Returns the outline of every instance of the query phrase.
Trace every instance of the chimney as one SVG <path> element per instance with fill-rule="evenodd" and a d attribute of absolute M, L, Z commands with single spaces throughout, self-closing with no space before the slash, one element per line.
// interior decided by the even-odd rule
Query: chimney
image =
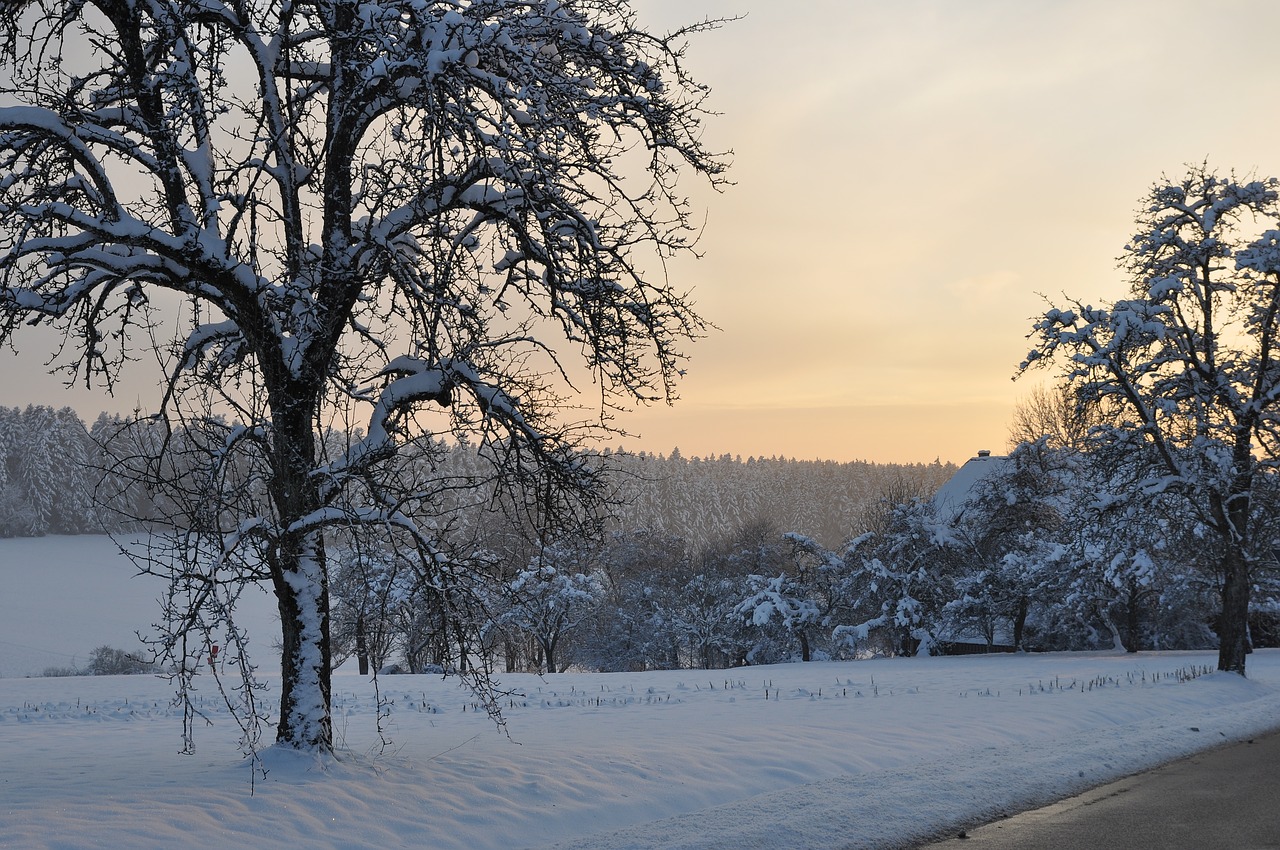
<path fill-rule="evenodd" d="M 990 450 L 979 450 L 977 453 L 978 458 L 985 458 L 990 457 L 991 453 Z"/>

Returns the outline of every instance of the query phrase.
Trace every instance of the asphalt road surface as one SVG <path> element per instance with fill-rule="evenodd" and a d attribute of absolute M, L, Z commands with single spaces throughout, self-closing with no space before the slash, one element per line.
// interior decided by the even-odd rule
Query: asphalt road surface
<path fill-rule="evenodd" d="M 1109 784 L 1061 802 L 984 825 L 927 846 L 927 850 L 1063 850 L 1082 848 L 1099 850 L 1280 850 L 1280 732 L 1221 747 Z"/>

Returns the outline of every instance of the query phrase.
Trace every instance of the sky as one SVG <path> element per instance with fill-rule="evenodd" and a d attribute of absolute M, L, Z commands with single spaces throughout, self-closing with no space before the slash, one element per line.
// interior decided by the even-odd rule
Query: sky
<path fill-rule="evenodd" d="M 807 0 L 632 0 L 642 25 L 661 30 L 707 18 L 740 18 L 693 39 L 686 58 L 696 77 L 713 88 L 705 140 L 711 148 L 733 150 L 732 186 L 718 194 L 690 180 L 688 188 L 706 218 L 699 259 L 685 258 L 670 266 L 675 285 L 692 290 L 698 309 L 720 329 L 691 346 L 688 372 L 675 403 L 642 410 L 618 422 L 635 436 L 615 443 L 652 452 L 894 462 L 962 462 L 981 449 L 1005 450 L 1012 410 L 1046 374 L 1011 380 L 1029 345 L 1024 336 L 1048 299 L 1110 300 L 1122 294 L 1126 282 L 1115 265 L 1131 232 L 1136 204 L 1152 183 L 1203 160 L 1223 171 L 1280 175 L 1280 112 L 1274 107 L 1274 33 L 1280 30 L 1280 6 L 1268 0 L 1104 0 Z M 154 390 L 154 380 L 122 388 L 116 399 L 64 391 L 58 379 L 43 377 L 39 357 L 0 352 L 0 404 L 70 404 L 90 419 L 100 410 L 129 410 Z"/>
<path fill-rule="evenodd" d="M 1012 409 L 1047 373 L 1010 380 L 1029 346 L 1025 336 L 1046 298 L 1112 299 L 1124 293 L 1125 278 L 1116 271 L 1141 195 L 1164 174 L 1179 177 L 1187 163 L 1205 161 L 1225 171 L 1280 173 L 1280 112 L 1274 109 L 1273 37 L 1280 24 L 1280 6 L 1270 2 L 1043 2 L 1039 0 L 816 0 L 793 4 L 748 0 L 637 0 L 638 11 L 655 22 L 746 15 L 691 43 L 688 60 L 723 115 L 708 125 L 708 142 L 734 150 L 733 188 L 709 200 L 703 259 L 676 267 L 721 332 L 695 346 L 678 405 L 644 412 L 631 423 L 649 445 L 678 445 L 684 454 L 734 453 L 887 461 L 963 461 L 982 449 L 1006 449 Z"/>

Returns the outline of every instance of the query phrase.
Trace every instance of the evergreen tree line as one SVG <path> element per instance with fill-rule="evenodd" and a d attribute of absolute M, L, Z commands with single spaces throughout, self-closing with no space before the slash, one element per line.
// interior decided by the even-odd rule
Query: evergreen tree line
<path fill-rule="evenodd" d="M 730 529 L 761 522 L 802 532 L 832 545 L 846 538 L 864 513 L 875 511 L 887 493 L 905 497 L 931 493 L 956 471 L 953 464 L 888 464 L 723 456 L 715 458 L 684 457 L 677 448 L 669 455 L 607 451 L 599 460 L 612 470 L 608 526 L 617 530 L 644 529 L 682 539 L 694 549 L 718 544 Z M 179 479 L 196 475 L 208 462 L 207 452 L 180 449 L 181 442 L 198 443 L 201 438 L 193 432 L 175 435 L 147 419 L 102 413 L 89 428 L 72 408 L 33 405 L 0 409 L 0 537 L 18 537 L 109 532 L 142 528 L 150 521 L 178 510 L 147 483 L 142 466 L 157 463 L 164 447 L 168 476 Z M 451 484 L 438 490 L 459 490 L 451 499 L 453 509 L 484 504 L 482 468 L 470 447 L 452 448 L 442 445 L 407 450 L 403 466 L 411 473 L 435 476 Z M 332 454 L 350 442 L 350 435 L 330 433 L 325 438 Z"/>
<path fill-rule="evenodd" d="M 104 510 L 95 501 L 104 466 L 104 455 L 93 435 L 73 409 L 33 406 L 0 409 L 0 537 L 17 537 L 100 532 L 104 527 Z"/>
<path fill-rule="evenodd" d="M 140 473 L 144 465 L 178 479 L 195 474 L 195 467 L 183 468 L 181 451 L 167 457 L 165 451 L 190 439 L 170 433 L 153 420 L 102 413 L 89 428 L 72 408 L 30 405 L 0 409 L 0 537 L 28 537 L 52 534 L 77 534 L 140 530 L 159 517 L 173 514 L 177 509 L 171 497 L 162 496 Z"/>
<path fill-rule="evenodd" d="M 903 499 L 933 492 L 956 471 L 952 463 L 894 463 L 798 461 L 794 458 L 684 457 L 677 449 L 669 454 L 606 452 L 598 460 L 612 470 L 609 525 L 618 530 L 644 529 L 679 538 L 696 549 L 720 543 L 727 530 L 754 523 L 796 529 L 832 545 L 848 537 L 865 513 L 876 511 L 888 493 Z M 144 417 L 101 414 L 89 429 L 71 407 L 0 407 L 0 536 L 38 536 L 48 534 L 88 534 L 135 529 L 178 509 L 146 482 L 143 466 L 155 464 L 162 454 L 169 469 L 159 470 L 173 479 L 196 476 L 210 462 L 196 429 L 175 435 Z M 439 491 L 483 489 L 483 469 L 470 449 L 437 444 L 426 451 L 419 446 L 406 451 L 402 464 L 407 473 L 439 477 Z M 458 493 L 452 497 L 452 509 L 485 503 L 489 497 Z M 325 440 L 331 454 L 341 451 L 353 435 L 329 433 Z"/>
<path fill-rule="evenodd" d="M 953 475 L 958 467 L 951 463 L 881 464 L 862 461 L 841 462 L 774 457 L 764 458 L 729 456 L 685 458 L 676 448 L 670 455 L 616 454 L 605 458 L 618 489 L 615 527 L 625 531 L 645 530 L 682 539 L 693 550 L 716 546 L 743 527 L 763 524 L 800 532 L 833 546 L 843 541 L 883 509 L 886 501 L 899 502 L 930 495 Z"/>

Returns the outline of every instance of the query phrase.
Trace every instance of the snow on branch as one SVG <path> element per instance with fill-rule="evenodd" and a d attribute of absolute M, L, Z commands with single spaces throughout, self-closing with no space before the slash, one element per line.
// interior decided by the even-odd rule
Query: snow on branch
<path fill-rule="evenodd" d="M 784 573 L 775 577 L 749 575 L 746 580 L 753 593 L 734 608 L 734 614 L 747 620 L 754 626 L 763 626 L 776 619 L 789 631 L 818 621 L 820 614 L 817 604 L 803 596 L 803 592 L 796 582 Z"/>

